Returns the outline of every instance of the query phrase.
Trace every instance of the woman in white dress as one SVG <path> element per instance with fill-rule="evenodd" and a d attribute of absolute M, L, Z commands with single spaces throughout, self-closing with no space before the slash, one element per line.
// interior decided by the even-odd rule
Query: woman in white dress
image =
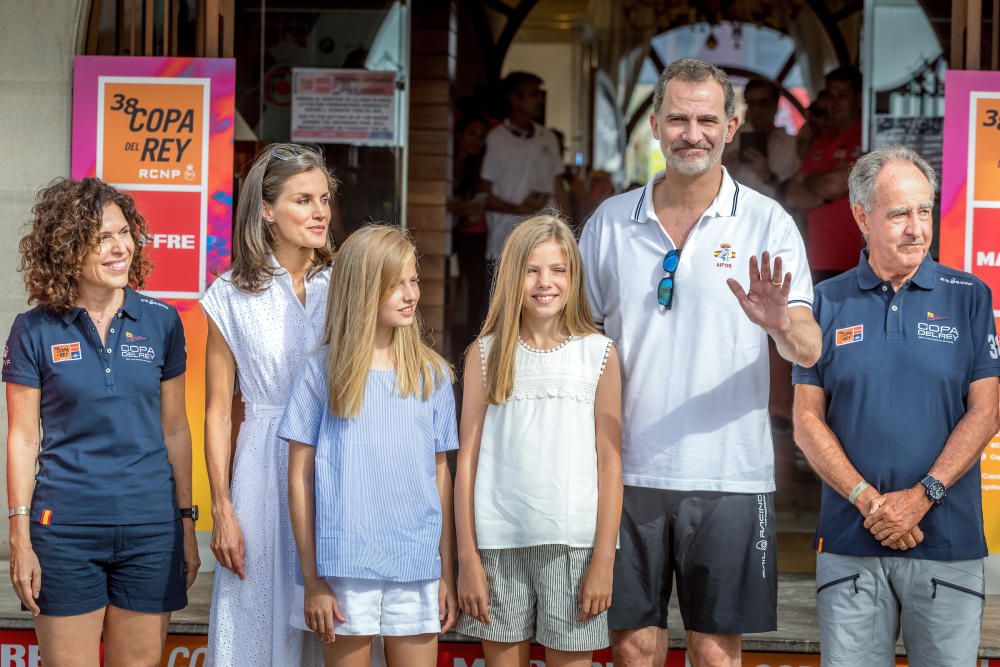
<path fill-rule="evenodd" d="M 212 499 L 213 533 L 211 546 L 217 560 L 210 617 L 207 664 L 222 667 L 309 667 L 322 665 L 322 648 L 315 634 L 291 628 L 289 614 L 296 577 L 295 546 L 289 520 L 287 500 L 287 445 L 274 434 L 301 363 L 319 342 L 324 324 L 332 251 L 330 238 L 331 204 L 337 185 L 317 151 L 294 144 L 271 144 L 258 156 L 241 189 L 233 236 L 233 267 L 213 283 L 201 302 L 208 318 L 205 448 Z M 231 418 L 236 379 L 246 410 L 234 453 Z"/>

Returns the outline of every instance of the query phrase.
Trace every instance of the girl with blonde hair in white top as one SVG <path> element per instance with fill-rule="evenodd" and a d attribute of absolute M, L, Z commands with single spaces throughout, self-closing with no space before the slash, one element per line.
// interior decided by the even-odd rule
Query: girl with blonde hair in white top
<path fill-rule="evenodd" d="M 530 639 L 544 645 L 548 667 L 591 667 L 592 651 L 609 646 L 606 612 L 611 603 L 612 577 L 622 499 L 621 458 L 620 366 L 613 343 L 594 328 L 583 286 L 582 263 L 574 237 L 565 222 L 551 215 L 539 215 L 521 223 L 511 234 L 502 253 L 489 312 L 481 334 L 467 354 L 455 495 L 459 565 L 458 596 L 462 615 L 456 630 L 482 640 L 488 667 L 528 667 Z"/>

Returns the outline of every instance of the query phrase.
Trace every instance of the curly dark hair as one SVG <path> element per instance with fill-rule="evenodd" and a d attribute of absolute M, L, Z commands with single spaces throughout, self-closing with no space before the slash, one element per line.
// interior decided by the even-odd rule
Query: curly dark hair
<path fill-rule="evenodd" d="M 146 222 L 137 211 L 132 197 L 97 178 L 85 178 L 80 181 L 58 179 L 38 193 L 32 212 L 31 229 L 18 243 L 21 259 L 18 268 L 23 274 L 29 302 L 54 313 L 66 313 L 74 307 L 79 294 L 79 281 L 85 258 L 98 247 L 104 209 L 108 205 L 117 205 L 128 223 L 135 246 L 129 271 L 128 285 L 139 290 L 152 267 L 142 251 L 147 238 Z"/>

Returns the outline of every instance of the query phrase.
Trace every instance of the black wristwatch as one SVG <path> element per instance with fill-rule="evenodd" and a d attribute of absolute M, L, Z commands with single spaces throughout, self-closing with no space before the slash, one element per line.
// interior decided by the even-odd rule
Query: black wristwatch
<path fill-rule="evenodd" d="M 179 508 L 181 518 L 190 518 L 193 522 L 197 522 L 199 515 L 199 510 L 197 505 L 193 505 L 188 508 Z"/>
<path fill-rule="evenodd" d="M 920 482 L 925 488 L 925 495 L 936 505 L 941 505 L 947 494 L 944 484 L 932 476 L 928 475 Z"/>

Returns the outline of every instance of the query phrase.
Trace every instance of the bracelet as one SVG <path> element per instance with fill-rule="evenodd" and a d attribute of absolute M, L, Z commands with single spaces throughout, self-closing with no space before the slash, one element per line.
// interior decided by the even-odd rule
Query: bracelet
<path fill-rule="evenodd" d="M 853 505 L 854 505 L 858 497 L 863 491 L 871 486 L 868 482 L 862 480 L 854 487 L 850 494 L 848 498 L 848 502 Z"/>
<path fill-rule="evenodd" d="M 26 506 L 17 506 L 9 508 L 9 518 L 19 515 L 30 515 L 30 507 Z"/>

